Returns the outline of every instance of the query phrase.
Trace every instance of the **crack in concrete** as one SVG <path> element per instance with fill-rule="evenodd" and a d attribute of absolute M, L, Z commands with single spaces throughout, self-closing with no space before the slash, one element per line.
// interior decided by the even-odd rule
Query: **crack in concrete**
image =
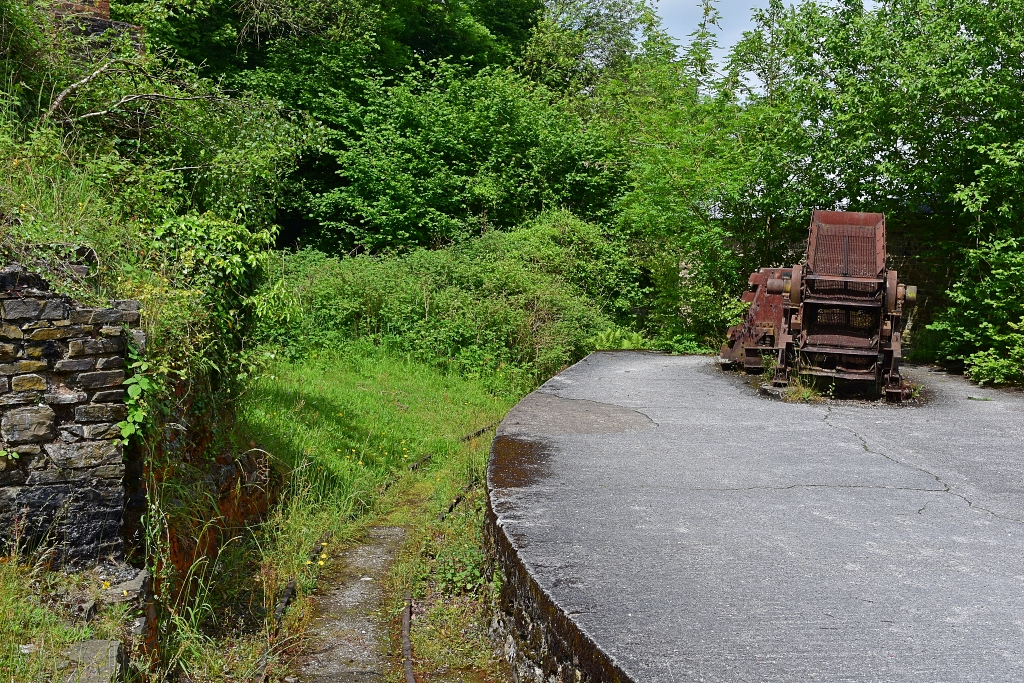
<path fill-rule="evenodd" d="M 560 399 L 571 401 L 585 401 L 597 404 L 631 411 L 639 414 L 649 419 L 654 427 L 661 426 L 651 416 L 639 408 L 634 408 L 606 401 L 601 401 L 589 398 L 576 398 L 563 396 L 560 392 L 569 388 L 562 389 L 546 389 L 544 384 L 535 392 L 554 396 Z"/>
<path fill-rule="evenodd" d="M 840 429 L 849 433 L 859 440 L 864 452 L 882 457 L 902 467 L 911 469 L 931 477 L 944 488 L 940 491 L 936 489 L 935 492 L 946 493 L 961 500 L 967 504 L 970 509 L 976 509 L 999 519 L 1024 525 L 1024 520 L 1002 515 L 992 510 L 975 503 L 962 493 L 953 490 L 952 486 L 942 480 L 940 476 L 922 467 L 901 460 L 884 452 L 873 450 L 869 447 L 867 439 L 852 428 L 842 424 L 838 424 L 830 421 L 832 414 L 832 405 L 826 405 L 826 413 L 822 419 L 823 423 L 834 429 Z M 919 510 L 917 514 L 922 514 L 927 504 Z M 918 489 L 922 490 L 933 490 L 931 489 Z"/>
<path fill-rule="evenodd" d="M 706 488 L 702 487 L 693 488 L 689 487 L 673 487 L 674 490 L 685 491 L 712 492 L 730 492 L 764 490 L 788 490 L 800 488 L 822 488 L 845 489 L 869 489 L 903 491 L 912 491 L 936 493 L 949 493 L 947 489 L 931 489 L 927 488 L 867 485 L 819 484 L 801 484 L 781 486 L 765 486 Z"/>

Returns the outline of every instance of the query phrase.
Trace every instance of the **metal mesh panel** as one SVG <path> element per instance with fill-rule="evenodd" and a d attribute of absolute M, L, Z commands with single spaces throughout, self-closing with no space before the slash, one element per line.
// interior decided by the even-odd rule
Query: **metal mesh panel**
<path fill-rule="evenodd" d="M 818 274 L 838 276 L 867 277 L 875 275 L 876 244 L 874 227 L 851 225 L 835 225 L 819 223 L 818 227 L 815 252 L 813 256 L 813 270 Z"/>
<path fill-rule="evenodd" d="M 809 320 L 807 343 L 812 346 L 826 345 L 861 348 L 868 347 L 872 338 L 878 333 L 879 321 L 875 311 L 836 307 L 818 309 Z"/>

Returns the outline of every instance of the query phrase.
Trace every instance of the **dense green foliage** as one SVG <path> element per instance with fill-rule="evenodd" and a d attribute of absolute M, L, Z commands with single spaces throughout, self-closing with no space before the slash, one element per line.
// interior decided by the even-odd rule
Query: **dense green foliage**
<path fill-rule="evenodd" d="M 613 327 L 613 316 L 628 312 L 636 302 L 635 274 L 620 246 L 606 240 L 594 226 L 563 212 L 547 213 L 529 225 L 510 233 L 490 232 L 477 239 L 441 251 L 416 250 L 400 256 L 381 258 L 362 256 L 340 260 L 309 249 L 281 259 L 281 279 L 270 282 L 257 298 L 262 311 L 264 340 L 284 346 L 292 357 L 303 357 L 311 351 L 341 347 L 349 340 L 364 338 L 439 367 L 482 379 L 495 391 L 517 396 L 593 349 L 595 336 Z"/>
<path fill-rule="evenodd" d="M 954 364 L 964 364 L 971 378 L 981 383 L 1024 383 L 1024 239 L 1008 237 L 1001 240 L 994 240 L 966 251 L 967 276 L 955 283 L 948 293 L 950 304 L 929 327 L 939 338 L 940 360 Z"/>
<path fill-rule="evenodd" d="M 423 73 L 413 72 L 394 83 L 379 79 L 367 83 L 366 103 L 355 110 L 363 126 L 336 154 L 339 172 L 331 186 L 309 198 L 310 215 L 320 228 L 302 236 L 323 250 L 336 253 L 358 244 L 372 252 L 417 245 L 436 246 L 459 242 L 492 229 L 510 229 L 547 207 L 565 207 L 585 216 L 600 215 L 616 192 L 613 174 L 602 167 L 610 155 L 607 141 L 590 130 L 548 90 L 504 69 L 488 69 L 468 76 L 464 70 L 442 65 Z"/>

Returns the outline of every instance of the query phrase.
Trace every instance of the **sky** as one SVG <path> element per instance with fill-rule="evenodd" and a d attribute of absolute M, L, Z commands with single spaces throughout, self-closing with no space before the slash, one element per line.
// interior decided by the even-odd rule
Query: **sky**
<path fill-rule="evenodd" d="M 766 7 L 769 0 L 719 0 L 717 6 L 721 16 L 721 30 L 718 34 L 718 42 L 721 49 L 716 56 L 720 59 L 724 57 L 729 47 L 739 40 L 743 31 L 751 28 L 750 19 L 753 7 Z M 702 16 L 702 12 L 699 0 L 658 0 L 656 7 L 666 30 L 680 44 L 688 43 L 688 35 L 695 30 Z"/>

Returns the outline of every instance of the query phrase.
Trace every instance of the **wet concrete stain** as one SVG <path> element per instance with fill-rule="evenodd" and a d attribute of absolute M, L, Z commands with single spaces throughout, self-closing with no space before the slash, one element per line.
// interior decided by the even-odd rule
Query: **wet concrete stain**
<path fill-rule="evenodd" d="M 492 445 L 488 477 L 491 486 L 495 488 L 517 488 L 530 486 L 550 474 L 550 469 L 546 457 L 549 448 L 543 442 L 519 439 L 508 435 L 498 435 Z"/>
<path fill-rule="evenodd" d="M 405 537 L 405 529 L 398 527 L 374 527 L 369 529 L 364 543 L 345 550 L 335 561 L 336 568 L 320 582 L 329 589 L 314 598 L 317 616 L 307 635 L 306 654 L 300 657 L 297 667 L 299 681 L 306 683 L 357 683 L 383 681 L 389 668 L 386 654 L 379 650 L 384 638 L 380 630 L 381 580 L 393 561 Z"/>

